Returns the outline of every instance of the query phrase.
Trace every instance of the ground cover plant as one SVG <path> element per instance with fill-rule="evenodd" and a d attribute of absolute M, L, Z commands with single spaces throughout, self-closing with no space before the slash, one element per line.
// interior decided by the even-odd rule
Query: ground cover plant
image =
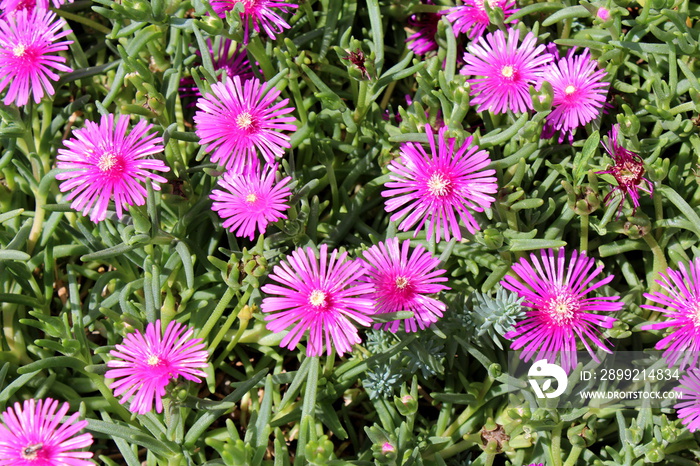
<path fill-rule="evenodd" d="M 186 0 L 0 0 L 0 22 L 0 465 L 305 465 L 698 465 L 700 414 L 700 199 L 698 154 L 700 150 L 700 4 L 686 0 L 597 1 L 302 0 Z M 674 371 L 679 400 L 633 406 L 618 402 L 559 407 L 526 394 L 510 368 L 544 358 L 559 364 L 570 381 L 579 379 L 590 355 L 663 351 L 662 371 Z"/>

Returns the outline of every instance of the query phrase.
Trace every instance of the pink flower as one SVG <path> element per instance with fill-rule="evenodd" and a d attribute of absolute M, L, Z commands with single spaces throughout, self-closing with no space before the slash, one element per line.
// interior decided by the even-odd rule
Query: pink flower
<path fill-rule="evenodd" d="M 298 249 L 273 269 L 270 279 L 282 285 L 266 284 L 261 290 L 270 296 L 264 298 L 261 307 L 263 312 L 270 313 L 266 318 L 268 330 L 278 333 L 292 326 L 291 330 L 283 337 L 280 346 L 294 349 L 309 329 L 308 345 L 306 351 L 306 356 L 319 356 L 325 352 L 330 355 L 334 348 L 340 356 L 352 350 L 352 345 L 362 342 L 353 321 L 363 326 L 370 326 L 374 306 L 369 296 L 374 291 L 371 284 L 358 282 L 364 273 L 362 261 L 356 260 L 347 260 L 347 253 L 333 250 L 328 260 L 327 244 L 322 244 L 319 251 L 320 262 L 312 248 Z"/>
<path fill-rule="evenodd" d="M 290 99 L 285 99 L 278 103 L 273 103 L 281 93 L 276 88 L 262 85 L 256 77 L 241 84 L 241 77 L 235 76 L 212 86 L 212 94 L 208 94 L 197 100 L 198 110 L 195 115 L 196 133 L 207 151 L 214 151 L 211 157 L 212 162 L 224 165 L 226 169 L 240 171 L 245 165 L 256 167 L 258 162 L 256 150 L 260 152 L 268 164 L 273 164 L 276 158 L 281 157 L 290 145 L 288 135 L 278 132 L 286 130 L 295 131 L 297 126 L 290 124 L 296 118 L 285 115 L 294 111 L 294 107 L 286 107 Z"/>
<path fill-rule="evenodd" d="M 640 200 L 639 189 L 647 193 L 651 196 L 653 192 L 653 184 L 647 179 L 643 177 L 645 171 L 643 159 L 637 154 L 627 150 L 618 144 L 619 125 L 616 124 L 611 131 L 608 142 L 604 147 L 613 160 L 613 165 L 608 168 L 608 170 L 595 172 L 598 174 L 610 174 L 614 177 L 617 184 L 604 198 L 604 203 L 609 204 L 612 200 L 616 192 L 619 192 L 622 197 L 628 196 L 633 206 L 632 216 L 640 205 L 639 198 Z M 622 201 L 619 206 L 618 217 L 622 210 Z M 646 185 L 646 190 L 643 186 L 643 181 Z"/>
<path fill-rule="evenodd" d="M 611 14 L 609 10 L 603 7 L 599 7 L 596 13 L 596 17 L 600 19 L 600 20 L 604 22 L 609 20 L 611 18 Z"/>
<path fill-rule="evenodd" d="M 559 143 L 563 141 L 564 135 L 568 133 L 568 140 L 573 143 L 573 136 L 577 128 L 583 126 L 598 117 L 605 102 L 609 82 L 602 81 L 606 74 L 605 70 L 598 70 L 596 62 L 590 58 L 589 50 L 585 49 L 580 55 L 574 56 L 572 48 L 565 58 L 561 58 L 548 66 L 544 70 L 543 79 L 552 85 L 554 94 L 552 104 L 554 109 L 547 115 L 546 122 L 551 131 L 560 131 Z"/>
<path fill-rule="evenodd" d="M 94 442 L 91 433 L 76 434 L 87 426 L 88 422 L 84 420 L 78 421 L 79 414 L 75 413 L 62 422 L 69 409 L 69 403 L 64 403 L 59 407 L 59 402 L 50 398 L 37 401 L 33 399 L 25 400 L 22 405 L 15 403 L 14 407 L 9 407 L 0 417 L 0 466 L 94 466 L 90 459 L 94 454 L 90 452 L 75 451 L 89 446 Z"/>
<path fill-rule="evenodd" d="M 477 111 L 489 110 L 495 113 L 504 113 L 508 110 L 523 113 L 533 108 L 529 90 L 530 85 L 538 85 L 541 81 L 545 65 L 553 59 L 551 53 L 546 53 L 544 45 L 535 46 L 537 38 L 528 32 L 519 48 L 518 43 L 520 31 L 516 29 L 509 29 L 507 41 L 503 32 L 499 30 L 478 39 L 468 45 L 468 52 L 464 54 L 465 65 L 460 73 L 466 75 L 480 76 L 480 78 L 467 80 L 471 85 L 470 95 L 475 96 L 470 102 L 478 106 Z"/>
<path fill-rule="evenodd" d="M 261 27 L 270 38 L 276 39 L 276 34 L 282 33 L 285 29 L 289 29 L 290 25 L 274 10 L 276 8 L 286 13 L 290 10 L 298 8 L 299 5 L 269 0 L 211 0 L 211 6 L 218 15 L 224 18 L 227 11 L 233 10 L 236 4 L 242 3 L 245 11 L 240 14 L 245 27 L 244 42 L 248 43 L 250 31 L 249 24 L 252 20 L 253 27 L 256 32 L 260 33 Z"/>
<path fill-rule="evenodd" d="M 65 65 L 66 59 L 56 53 L 67 49 L 71 41 L 56 41 L 72 32 L 61 30 L 66 23 L 63 19 L 56 20 L 55 13 L 37 8 L 31 11 L 24 9 L 0 19 L 0 85 L 0 92 L 8 87 L 8 91 L 3 101 L 6 106 L 13 103 L 18 106 L 26 105 L 31 94 L 35 103 L 39 103 L 45 94 L 54 95 L 54 89 L 51 81 L 56 81 L 60 78 L 54 71 L 71 72 L 71 68 Z"/>
<path fill-rule="evenodd" d="M 142 184 L 150 179 L 163 184 L 167 179 L 146 170 L 166 172 L 170 169 L 160 160 L 143 158 L 163 151 L 162 139 L 154 133 L 146 134 L 153 126 L 141 120 L 127 136 L 129 117 L 121 114 L 117 119 L 115 129 L 115 115 L 102 116 L 99 124 L 87 120 L 84 127 L 74 131 L 74 138 L 64 141 L 65 149 L 58 149 L 57 168 L 70 170 L 56 175 L 56 180 L 67 180 L 60 184 L 61 193 L 72 190 L 66 200 L 73 200 L 71 207 L 87 215 L 90 211 L 90 219 L 95 222 L 105 220 L 109 201 L 114 197 L 117 216 L 121 219 L 124 210 L 130 205 L 144 205 L 148 190 Z M 153 190 L 161 190 L 158 185 L 152 182 Z"/>
<path fill-rule="evenodd" d="M 487 3 L 491 9 L 499 8 L 503 10 L 505 20 L 519 9 L 514 8 L 516 3 L 514 0 L 489 0 L 486 2 L 483 0 L 464 0 L 463 5 L 453 7 L 447 10 L 447 19 L 452 25 L 453 31 L 456 36 L 461 33 L 468 34 L 469 39 L 473 39 L 481 37 L 491 23 L 486 8 L 485 3 Z"/>
<path fill-rule="evenodd" d="M 673 389 L 683 394 L 679 397 L 682 401 L 674 405 L 681 423 L 687 427 L 690 432 L 696 432 L 700 427 L 700 372 L 697 368 L 689 371 L 679 380 L 680 386 Z"/>
<path fill-rule="evenodd" d="M 248 236 L 253 241 L 256 232 L 265 233 L 268 223 L 287 218 L 283 211 L 289 208 L 288 202 L 291 191 L 288 186 L 292 177 L 287 177 L 278 182 L 274 182 L 277 169 L 277 165 L 265 165 L 263 169 L 255 169 L 247 168 L 242 172 L 229 171 L 218 181 L 218 185 L 225 191 L 214 189 L 210 197 L 214 200 L 212 208 L 224 220 L 223 227 L 228 229 L 238 237 Z"/>
<path fill-rule="evenodd" d="M 479 226 L 470 211 L 480 212 L 489 207 L 495 199 L 487 194 L 497 192 L 495 170 L 486 168 L 490 162 L 488 153 L 473 145 L 471 135 L 455 152 L 455 138 L 446 139 L 446 127 L 441 128 L 438 135 L 439 145 L 436 149 L 433 131 L 430 126 L 425 126 L 430 148 L 429 155 L 420 144 L 408 143 L 401 146 L 401 160 L 391 162 L 389 166 L 391 181 L 386 183 L 386 188 L 381 196 L 389 198 L 386 202 L 386 212 L 395 212 L 391 217 L 391 221 L 403 220 L 399 226 L 402 231 L 407 231 L 416 225 L 414 237 L 427 224 L 427 238 L 435 236 L 437 243 L 443 238 L 448 241 L 452 235 L 460 241 L 462 237 L 459 224 L 460 218 L 470 233 L 479 230 Z"/>
<path fill-rule="evenodd" d="M 162 398 L 166 393 L 166 387 L 172 379 L 176 379 L 180 376 L 187 380 L 199 383 L 206 374 L 198 369 L 207 367 L 208 354 L 201 339 L 192 339 L 194 330 L 172 320 L 167 326 L 164 334 L 161 338 L 161 323 L 158 319 L 155 324 L 149 323 L 144 336 L 139 330 L 126 336 L 123 343 L 110 352 L 114 359 L 107 362 L 107 366 L 112 368 L 105 373 L 105 377 L 116 379 L 110 386 L 116 396 L 122 395 L 121 405 L 131 398 L 130 411 L 139 414 L 145 414 L 151 411 L 155 400 L 156 412 L 162 412 L 163 408 Z"/>
<path fill-rule="evenodd" d="M 416 31 L 405 40 L 408 44 L 408 48 L 417 54 L 422 55 L 432 51 L 438 50 L 438 44 L 436 40 L 436 36 L 438 31 L 438 25 L 443 14 L 441 13 L 421 13 L 423 14 L 412 15 L 408 21 L 408 27 Z"/>
<path fill-rule="evenodd" d="M 664 314 L 668 318 L 662 321 L 650 323 L 641 327 L 642 330 L 657 330 L 670 328 L 671 332 L 654 346 L 657 350 L 666 349 L 664 356 L 670 366 L 674 366 L 681 358 L 680 369 L 690 366 L 695 367 L 699 359 L 700 343 L 700 257 L 695 259 L 687 266 L 681 261 L 678 265 L 678 271 L 670 269 L 660 273 L 660 280 L 656 280 L 663 290 L 643 294 L 647 299 L 657 305 L 644 305 L 640 307 Z"/>
<path fill-rule="evenodd" d="M 443 314 L 446 308 L 445 304 L 428 296 L 450 288 L 438 283 L 447 281 L 447 277 L 440 276 L 447 272 L 443 269 L 436 270 L 441 260 L 434 257 L 419 244 L 409 256 L 410 240 L 405 240 L 400 246 L 398 238 L 391 238 L 372 247 L 362 254 L 367 262 L 365 280 L 374 286 L 375 292 L 370 296 L 376 304 L 376 313 L 384 313 L 410 311 L 414 312 L 414 317 L 402 321 L 398 320 L 381 324 L 375 324 L 375 328 L 382 328 L 395 333 L 399 329 L 401 322 L 405 322 L 405 331 L 412 332 L 426 328 L 437 321 Z"/>
<path fill-rule="evenodd" d="M 567 263 L 564 249 L 560 248 L 555 260 L 554 250 L 541 250 L 541 260 L 534 254 L 530 255 L 530 262 L 523 258 L 511 267 L 516 276 L 507 275 L 501 283 L 503 287 L 525 298 L 524 305 L 533 309 L 526 312 L 526 318 L 515 325 L 513 330 L 505 334 L 505 338 L 514 339 L 510 349 L 517 350 L 524 348 L 521 358 L 528 362 L 537 353 L 537 359 L 545 358 L 553 363 L 558 353 L 562 352 L 562 366 L 567 373 L 577 365 L 577 339 L 581 342 L 596 362 L 595 352 L 591 344 L 610 353 L 597 327 L 612 328 L 615 317 L 597 315 L 592 312 L 613 312 L 622 309 L 623 305 L 618 296 L 607 297 L 585 298 L 585 295 L 607 284 L 613 279 L 612 275 L 592 284 L 592 280 L 603 271 L 603 265 L 591 271 L 595 264 L 595 260 L 575 251 Z"/>

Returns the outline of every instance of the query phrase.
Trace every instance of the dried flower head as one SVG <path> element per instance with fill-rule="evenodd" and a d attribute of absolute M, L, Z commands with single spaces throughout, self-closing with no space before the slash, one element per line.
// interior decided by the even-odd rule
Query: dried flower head
<path fill-rule="evenodd" d="M 645 172 L 643 160 L 639 155 L 623 148 L 618 142 L 619 125 L 615 125 L 612 129 L 607 143 L 604 147 L 613 160 L 613 165 L 606 170 L 597 172 L 599 174 L 611 174 L 615 179 L 617 183 L 605 197 L 604 202 L 609 205 L 613 200 L 615 194 L 619 192 L 623 199 L 628 196 L 633 206 L 632 216 L 640 205 L 639 198 L 640 200 L 639 190 L 647 193 L 651 196 L 653 193 L 653 184 L 647 179 L 643 177 Z M 620 201 L 618 216 L 621 212 L 623 203 Z"/>
<path fill-rule="evenodd" d="M 79 413 L 73 413 L 65 422 L 61 419 L 68 413 L 69 403 L 63 403 L 59 408 L 59 402 L 50 398 L 37 401 L 33 399 L 25 400 L 22 405 L 16 403 L 0 415 L 0 466 L 94 466 L 90 459 L 94 454 L 90 452 L 75 451 L 89 446 L 94 442 L 91 433 L 77 434 L 89 424 L 86 420 L 78 421 Z"/>
<path fill-rule="evenodd" d="M 344 58 L 349 61 L 359 70 L 361 74 L 364 78 L 369 80 L 370 76 L 365 64 L 367 58 L 365 54 L 361 49 L 358 49 L 353 51 L 348 51 Z"/>
<path fill-rule="evenodd" d="M 597 314 L 597 312 L 612 312 L 622 310 L 623 304 L 618 296 L 586 298 L 587 294 L 607 284 L 613 279 L 611 275 L 597 282 L 591 283 L 603 271 L 603 265 L 593 270 L 595 263 L 594 259 L 574 251 L 570 260 L 566 260 L 565 250 L 561 247 L 556 257 L 553 250 L 542 250 L 539 259 L 533 252 L 529 262 L 523 258 L 511 267 L 516 276 L 507 275 L 501 283 L 503 287 L 525 298 L 523 305 L 530 308 L 524 320 L 516 324 L 513 330 L 505 334 L 505 338 L 514 339 L 510 349 L 516 350 L 523 349 L 521 358 L 527 362 L 534 356 L 554 362 L 561 352 L 561 366 L 569 373 L 577 364 L 577 341 L 580 341 L 593 358 L 597 361 L 593 347 L 611 351 L 600 337 L 600 328 L 612 328 L 615 318 Z"/>
<path fill-rule="evenodd" d="M 59 75 L 54 71 L 71 72 L 71 68 L 65 65 L 66 59 L 57 53 L 66 49 L 72 41 L 57 41 L 72 32 L 68 30 L 62 30 L 66 23 L 63 19 L 56 19 L 56 14 L 50 11 L 37 8 L 32 10 L 23 9 L 0 19 L 0 92 L 7 88 L 7 93 L 3 101 L 5 105 L 14 104 L 18 106 L 26 105 L 31 94 L 35 103 L 39 103 L 45 93 L 52 96 L 55 92 L 51 81 L 58 81 Z"/>
<path fill-rule="evenodd" d="M 115 123 L 115 115 L 102 116 L 100 123 L 86 121 L 85 126 L 73 132 L 74 138 L 64 141 L 65 149 L 58 149 L 57 168 L 69 170 L 56 175 L 56 180 L 66 180 L 59 186 L 60 192 L 72 191 L 66 198 L 73 201 L 71 207 L 80 211 L 86 216 L 89 212 L 91 221 L 97 222 L 105 219 L 110 199 L 114 198 L 117 216 L 121 218 L 125 209 L 130 205 L 145 205 L 147 191 L 143 182 L 150 182 L 154 190 L 161 190 L 155 182 L 164 183 L 166 179 L 148 170 L 166 172 L 170 170 L 161 160 L 144 158 L 163 151 L 162 139 L 154 133 L 147 134 L 153 126 L 142 120 L 126 135 L 130 117 L 123 115 L 118 116 Z"/>

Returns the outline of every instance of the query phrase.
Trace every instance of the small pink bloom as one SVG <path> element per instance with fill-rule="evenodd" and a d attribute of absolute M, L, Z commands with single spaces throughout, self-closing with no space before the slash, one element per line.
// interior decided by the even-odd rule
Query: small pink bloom
<path fill-rule="evenodd" d="M 604 7 L 600 7 L 597 12 L 596 15 L 600 20 L 604 22 L 609 20 L 611 17 L 610 11 Z"/>
<path fill-rule="evenodd" d="M 201 339 L 192 339 L 193 329 L 187 328 L 182 324 L 172 321 L 167 326 L 165 332 L 161 338 L 161 323 L 158 319 L 155 323 L 149 323 L 144 336 L 139 330 L 124 337 L 123 344 L 119 344 L 109 354 L 115 358 L 107 362 L 107 366 L 112 368 L 105 373 L 106 378 L 117 379 L 110 386 L 116 396 L 122 396 L 120 403 L 124 404 L 131 399 L 129 410 L 138 414 L 145 414 L 151 411 L 155 400 L 156 411 L 160 413 L 163 409 L 162 397 L 166 395 L 166 387 L 172 379 L 176 379 L 180 376 L 187 380 L 199 383 L 206 374 L 199 369 L 207 367 L 208 354 Z"/>
<path fill-rule="evenodd" d="M 559 143 L 567 133 L 569 141 L 573 143 L 573 136 L 577 128 L 585 125 L 599 116 L 605 103 L 609 83 L 602 80 L 606 74 L 605 70 L 597 70 L 597 62 L 590 58 L 589 50 L 585 49 L 580 55 L 574 56 L 572 48 L 565 58 L 560 58 L 544 69 L 543 79 L 551 84 L 554 92 L 552 112 L 547 115 L 546 121 L 549 131 L 560 132 Z"/>
<path fill-rule="evenodd" d="M 688 371 L 679 381 L 681 385 L 673 389 L 683 394 L 680 402 L 674 405 L 681 423 L 686 426 L 691 433 L 700 429 L 700 370 L 696 368 Z"/>
<path fill-rule="evenodd" d="M 438 25 L 444 13 L 423 13 L 414 15 L 409 18 L 407 26 L 415 32 L 407 38 L 408 48 L 417 54 L 424 55 L 439 48 L 436 38 L 438 30 Z"/>
<path fill-rule="evenodd" d="M 470 233 L 479 230 L 479 226 L 470 211 L 481 212 L 496 200 L 488 194 L 497 192 L 495 170 L 486 168 L 491 161 L 487 152 L 473 145 L 471 136 L 455 151 L 455 139 L 446 139 L 447 128 L 443 127 L 438 134 L 439 145 L 436 147 L 433 131 L 430 126 L 425 126 L 431 152 L 427 153 L 421 144 L 407 143 L 401 147 L 401 159 L 392 161 L 389 166 L 391 181 L 386 183 L 382 196 L 390 199 L 386 200 L 386 212 L 395 212 L 391 217 L 391 222 L 404 218 L 398 227 L 402 231 L 407 231 L 416 225 L 414 237 L 427 224 L 427 238 L 435 237 L 437 243 L 443 238 L 449 242 L 451 235 L 461 241 L 462 236 L 459 223 L 460 218 Z"/>
<path fill-rule="evenodd" d="M 253 241 L 256 232 L 265 233 L 268 223 L 287 218 L 284 212 L 289 208 L 288 202 L 292 191 L 287 187 L 292 177 L 287 177 L 276 183 L 275 178 L 278 165 L 264 165 L 263 170 L 247 168 L 242 172 L 228 171 L 218 182 L 218 186 L 224 190 L 214 189 L 210 197 L 214 200 L 212 208 L 224 220 L 223 227 L 228 229 L 238 237 L 248 236 Z"/>
<path fill-rule="evenodd" d="M 434 257 L 419 244 L 409 256 L 410 240 L 406 240 L 400 244 L 398 238 L 391 238 L 372 247 L 363 253 L 367 263 L 365 280 L 374 286 L 375 292 L 369 296 L 376 302 L 376 310 L 377 314 L 404 311 L 413 311 L 414 317 L 402 321 L 398 320 L 381 324 L 375 324 L 375 328 L 383 328 L 395 333 L 404 321 L 406 332 L 414 332 L 428 327 L 442 316 L 446 308 L 445 304 L 429 296 L 450 288 L 438 283 L 447 281 L 447 277 L 441 276 L 447 271 L 437 268 L 441 260 Z"/>
<path fill-rule="evenodd" d="M 586 298 L 587 294 L 609 283 L 613 279 L 611 275 L 597 282 L 591 283 L 603 271 L 603 265 L 593 270 L 595 260 L 574 251 L 570 261 L 566 260 L 565 251 L 561 247 L 556 257 L 553 250 L 541 250 L 541 260 L 534 254 L 530 254 L 530 262 L 523 258 L 511 267 L 516 276 L 507 275 L 501 283 L 503 287 L 525 298 L 523 305 L 531 308 L 524 320 L 516 324 L 513 330 L 505 334 L 506 338 L 514 340 L 510 348 L 514 350 L 524 349 L 520 357 L 527 362 L 536 355 L 538 359 L 546 359 L 553 363 L 558 355 L 562 351 L 562 367 L 569 373 L 577 364 L 577 341 L 581 342 L 593 358 L 597 361 L 593 347 L 611 352 L 602 339 L 598 327 L 611 329 L 616 319 L 610 316 L 602 316 L 592 312 L 618 312 L 623 306 L 619 296 Z"/>
<path fill-rule="evenodd" d="M 37 8 L 31 11 L 24 9 L 0 19 L 0 92 L 8 88 L 7 94 L 3 101 L 5 105 L 14 104 L 18 106 L 26 105 L 31 94 L 35 103 L 39 103 L 45 94 L 54 95 L 53 81 L 57 81 L 60 76 L 53 71 L 71 72 L 71 68 L 65 65 L 66 58 L 58 55 L 59 51 L 67 50 L 71 41 L 56 41 L 72 32 L 61 30 L 66 23 L 63 19 L 56 19 L 55 13 Z"/>
<path fill-rule="evenodd" d="M 464 54 L 465 65 L 461 71 L 463 75 L 479 76 L 468 80 L 471 86 L 470 95 L 475 96 L 471 100 L 471 104 L 478 105 L 477 112 L 489 110 L 495 113 L 504 113 L 510 110 L 517 113 L 523 113 L 533 108 L 529 91 L 530 85 L 540 85 L 545 67 L 554 57 L 545 51 L 545 45 L 536 46 L 536 37 L 531 33 L 526 34 L 522 44 L 518 45 L 520 31 L 516 29 L 509 29 L 507 39 L 503 32 L 499 30 L 478 39 L 468 45 L 468 52 Z"/>
<path fill-rule="evenodd" d="M 0 415 L 0 466 L 91 466 L 95 464 L 88 460 L 94 455 L 90 452 L 75 451 L 89 446 L 94 442 L 91 433 L 77 434 L 89 424 L 86 420 L 78 420 L 79 414 L 75 413 L 63 422 L 62 418 L 68 413 L 69 405 L 66 401 L 59 408 L 59 402 L 50 398 L 37 401 L 33 399 L 25 400 L 22 405 L 16 403 Z"/>
<path fill-rule="evenodd" d="M 211 6 L 218 15 L 224 18 L 227 11 L 233 10 L 236 4 L 242 3 L 245 11 L 241 13 L 241 18 L 244 24 L 245 29 L 244 40 L 247 45 L 250 35 L 249 24 L 252 20 L 253 28 L 258 34 L 263 29 L 270 38 L 275 39 L 277 34 L 281 34 L 285 29 L 289 29 L 290 25 L 274 10 L 278 9 L 282 12 L 286 13 L 294 9 L 298 8 L 299 5 L 271 0 L 211 0 Z"/>
<path fill-rule="evenodd" d="M 682 261 L 678 265 L 678 270 L 668 269 L 660 274 L 660 279 L 655 281 L 660 285 L 662 290 L 643 294 L 647 299 L 657 305 L 644 305 L 640 307 L 662 313 L 667 317 L 663 320 L 641 326 L 641 330 L 655 330 L 670 329 L 670 333 L 659 341 L 654 347 L 659 350 L 666 349 L 664 357 L 670 366 L 674 366 L 680 359 L 680 370 L 689 366 L 696 367 L 700 356 L 700 258 L 696 258 L 686 266 Z"/>
<path fill-rule="evenodd" d="M 143 158 L 163 151 L 162 139 L 154 133 L 146 134 L 153 126 L 141 120 L 127 136 L 129 117 L 121 114 L 115 121 L 115 115 L 102 116 L 99 124 L 86 120 L 84 128 L 73 131 L 74 138 L 64 141 L 65 149 L 58 149 L 57 168 L 69 170 L 56 175 L 56 180 L 67 180 L 60 184 L 60 192 L 73 191 L 67 196 L 67 200 L 73 200 L 71 207 L 80 211 L 86 216 L 89 212 L 91 221 L 97 222 L 105 219 L 110 199 L 114 198 L 117 216 L 121 219 L 124 210 L 130 205 L 144 205 L 147 193 L 144 182 L 151 182 L 154 190 L 160 190 L 159 186 L 151 181 L 165 183 L 166 179 L 147 170 L 166 172 L 170 169 L 160 160 Z"/>
<path fill-rule="evenodd" d="M 258 150 L 267 164 L 273 164 L 277 158 L 282 157 L 286 148 L 291 147 L 289 136 L 278 131 L 295 131 L 297 126 L 291 124 L 296 118 L 289 116 L 282 116 L 294 111 L 294 107 L 287 107 L 288 98 L 274 104 L 281 92 L 273 87 L 263 86 L 257 78 L 251 79 L 242 83 L 240 77 L 234 75 L 233 79 L 212 85 L 212 94 L 208 94 L 197 100 L 198 110 L 195 115 L 196 133 L 207 151 L 213 151 L 211 161 L 224 166 L 229 170 L 239 171 L 246 166 L 256 167 L 258 163 Z"/>
<path fill-rule="evenodd" d="M 273 282 L 261 287 L 264 294 L 271 295 L 263 299 L 261 307 L 264 313 L 270 313 L 265 318 L 268 330 L 278 333 L 292 327 L 279 344 L 283 347 L 294 349 L 308 329 L 309 334 L 306 356 L 319 356 L 325 352 L 330 355 L 334 348 L 340 356 L 352 350 L 352 345 L 362 342 L 352 321 L 363 326 L 370 326 L 374 305 L 368 295 L 374 291 L 371 284 L 358 282 L 364 273 L 362 261 L 356 260 L 347 260 L 347 253 L 334 250 L 328 259 L 327 244 L 321 244 L 318 258 L 313 248 L 298 249 L 273 269 L 273 273 L 268 278 Z"/>
<path fill-rule="evenodd" d="M 463 5 L 453 7 L 447 10 L 447 19 L 452 25 L 453 31 L 456 36 L 461 33 L 465 33 L 472 40 L 483 35 L 487 28 L 491 23 L 487 13 L 485 3 L 487 3 L 491 9 L 501 8 L 504 14 L 505 20 L 519 9 L 515 8 L 516 2 L 513 0 L 483 0 L 464 0 Z"/>
<path fill-rule="evenodd" d="M 611 203 L 615 194 L 619 192 L 623 199 L 628 195 L 633 207 L 632 216 L 640 205 L 640 197 L 639 190 L 647 193 L 651 196 L 653 192 L 653 184 L 647 179 L 643 177 L 645 172 L 643 160 L 639 155 L 625 149 L 618 143 L 619 125 L 614 125 L 609 135 L 608 142 L 604 147 L 613 160 L 613 165 L 608 168 L 608 170 L 596 172 L 598 174 L 611 174 L 615 179 L 617 186 L 613 187 L 609 193 L 605 196 L 604 201 L 607 204 Z M 622 202 L 620 202 L 618 216 L 622 210 Z"/>

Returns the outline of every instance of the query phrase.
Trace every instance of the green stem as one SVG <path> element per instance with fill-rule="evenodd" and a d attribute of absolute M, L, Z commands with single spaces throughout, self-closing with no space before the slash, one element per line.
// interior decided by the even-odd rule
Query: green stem
<path fill-rule="evenodd" d="M 35 213 L 32 225 L 28 239 L 27 249 L 27 253 L 31 255 L 43 230 L 44 223 L 46 212 L 43 207 L 46 203 L 47 196 L 42 193 L 35 193 Z"/>
<path fill-rule="evenodd" d="M 366 102 L 369 85 L 368 81 L 363 80 L 359 83 L 358 98 L 357 96 L 356 108 L 355 112 L 353 116 L 354 123 L 360 123 L 363 119 L 368 109 L 368 106 Z"/>
<path fill-rule="evenodd" d="M 296 466 L 300 466 L 305 464 L 305 450 L 308 439 L 309 430 L 314 428 L 314 419 L 320 362 L 319 356 L 313 356 L 311 360 L 307 377 L 305 393 L 304 394 L 301 417 L 301 427 L 299 432 L 299 436 L 297 444 L 297 453 L 294 464 Z"/>
<path fill-rule="evenodd" d="M 565 463 L 564 462 L 564 466 L 575 466 L 581 453 L 584 452 L 582 448 L 577 446 L 573 446 Z"/>
<path fill-rule="evenodd" d="M 580 252 L 588 251 L 589 226 L 589 216 L 585 214 L 580 216 L 580 236 L 581 234 L 580 243 Z"/>
<path fill-rule="evenodd" d="M 224 337 L 233 324 L 234 321 L 238 315 L 241 310 L 247 303 L 252 291 L 252 287 L 248 287 L 242 298 L 239 301 L 236 307 L 219 330 L 219 331 L 209 346 L 209 353 L 213 352 Z"/>
<path fill-rule="evenodd" d="M 202 330 L 198 333 L 197 338 L 202 338 L 200 339 L 206 340 L 209 334 L 218 322 L 224 311 L 234 296 L 236 291 L 229 287 L 224 294 L 214 310 L 207 320 Z"/>
<path fill-rule="evenodd" d="M 551 435 L 550 454 L 553 466 L 563 466 L 562 462 L 561 441 L 562 428 L 561 423 L 554 428 Z"/>
<path fill-rule="evenodd" d="M 467 420 L 485 404 L 485 395 L 491 387 L 495 379 L 489 376 L 484 382 L 482 389 L 475 399 L 481 400 L 481 403 L 469 406 L 462 412 L 455 422 L 450 425 L 441 436 L 444 437 L 448 437 L 458 430 L 460 426 L 467 422 Z"/>
<path fill-rule="evenodd" d="M 652 275 L 653 277 L 657 277 L 660 273 L 665 271 L 668 267 L 668 265 L 662 249 L 654 238 L 650 233 L 646 233 L 643 237 L 653 253 L 654 261 Z M 652 294 L 660 289 L 661 285 L 654 280 L 648 292 Z M 651 300 L 647 300 L 646 304 L 651 304 Z M 645 310 L 648 314 L 649 310 Z M 645 316 L 649 318 L 649 315 Z"/>

